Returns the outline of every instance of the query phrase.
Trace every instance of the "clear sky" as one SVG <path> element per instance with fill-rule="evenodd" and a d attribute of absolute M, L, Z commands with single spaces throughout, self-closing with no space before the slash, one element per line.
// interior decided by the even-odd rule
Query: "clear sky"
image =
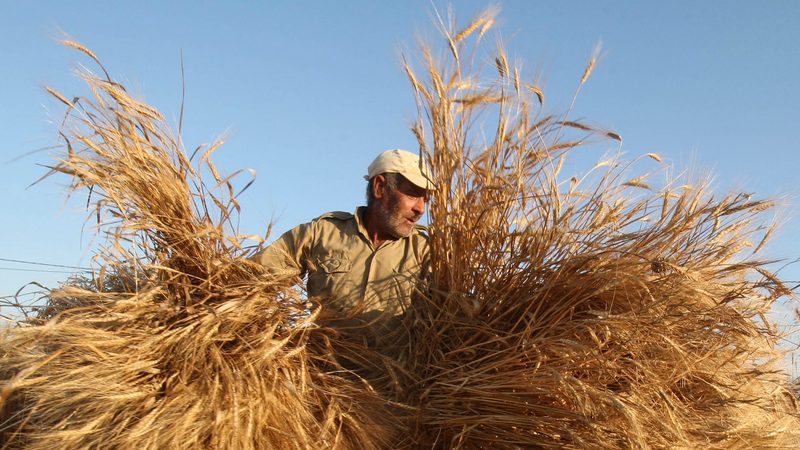
<path fill-rule="evenodd" d="M 176 124 L 181 100 L 181 54 L 184 62 L 186 94 L 183 141 L 189 149 L 223 136 L 227 142 L 216 154 L 216 163 L 225 172 L 248 167 L 258 172 L 256 184 L 242 196 L 241 233 L 263 233 L 271 220 L 276 234 L 329 210 L 351 211 L 363 201 L 365 167 L 380 150 L 397 147 L 418 150 L 408 126 L 415 117 L 414 100 L 399 61 L 403 48 L 414 48 L 416 36 L 438 37 L 432 20 L 434 7 L 445 14 L 448 3 L 424 1 L 265 1 L 261 2 L 159 1 L 0 1 L 0 74 L 0 168 L 4 207 L 0 258 L 73 266 L 90 265 L 93 231 L 84 193 L 65 201 L 66 177 L 56 177 L 28 188 L 46 170 L 38 165 L 51 163 L 53 150 L 35 151 L 57 144 L 57 124 L 64 109 L 43 91 L 49 85 L 69 96 L 87 93 L 71 72 L 87 58 L 55 42 L 67 35 L 94 50 L 114 77 Z M 625 155 L 658 152 L 677 172 L 689 168 L 695 173 L 712 172 L 719 192 L 732 188 L 786 199 L 785 224 L 766 254 L 772 258 L 800 258 L 800 202 L 798 126 L 800 122 L 800 1 L 626 1 L 501 1 L 498 28 L 511 53 L 531 76 L 541 74 L 549 111 L 566 110 L 595 43 L 602 42 L 602 61 L 579 96 L 573 115 L 621 133 Z M 0 296 L 9 295 L 30 280 L 53 286 L 68 275 L 41 270 L 70 270 L 0 261 Z M 458 1 L 454 9 L 462 25 L 490 3 L 483 1 Z M 785 279 L 800 280 L 799 263 L 782 270 Z M 598 160 L 608 148 L 586 150 Z"/>

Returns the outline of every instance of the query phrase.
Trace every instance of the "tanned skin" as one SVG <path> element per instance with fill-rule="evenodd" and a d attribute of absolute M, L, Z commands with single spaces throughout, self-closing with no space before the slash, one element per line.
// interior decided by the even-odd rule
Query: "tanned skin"
<path fill-rule="evenodd" d="M 385 176 L 381 173 L 373 178 L 372 191 L 374 203 L 366 209 L 364 216 L 365 228 L 376 250 L 384 241 L 398 239 L 410 235 L 416 222 L 421 218 L 425 211 L 426 203 L 428 199 L 428 192 L 410 182 L 402 176 L 398 177 L 398 185 L 396 189 L 392 189 L 387 185 Z"/>

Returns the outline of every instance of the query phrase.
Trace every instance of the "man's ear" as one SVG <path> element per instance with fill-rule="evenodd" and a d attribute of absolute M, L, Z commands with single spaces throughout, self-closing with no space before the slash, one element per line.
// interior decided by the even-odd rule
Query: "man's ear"
<path fill-rule="evenodd" d="M 386 184 L 386 179 L 383 174 L 379 174 L 374 177 L 372 186 L 372 190 L 373 198 L 378 199 L 383 198 L 385 192 Z"/>

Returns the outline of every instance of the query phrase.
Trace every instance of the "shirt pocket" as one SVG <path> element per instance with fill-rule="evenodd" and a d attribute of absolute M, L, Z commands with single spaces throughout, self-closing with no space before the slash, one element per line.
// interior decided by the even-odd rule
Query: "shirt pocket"
<path fill-rule="evenodd" d="M 351 271 L 351 261 L 346 253 L 339 251 L 334 251 L 318 256 L 315 260 L 318 270 L 318 271 L 330 274 L 337 273 L 343 273 Z"/>
<path fill-rule="evenodd" d="M 315 270 L 309 272 L 307 286 L 309 295 L 331 298 L 341 297 L 347 293 L 341 292 L 344 287 L 347 275 L 351 270 L 352 264 L 350 259 L 347 254 L 341 251 L 332 251 L 321 254 L 314 258 Z"/>

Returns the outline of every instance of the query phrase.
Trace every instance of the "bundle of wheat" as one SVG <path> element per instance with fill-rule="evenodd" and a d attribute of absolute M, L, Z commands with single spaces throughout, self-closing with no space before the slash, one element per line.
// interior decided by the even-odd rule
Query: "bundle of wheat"
<path fill-rule="evenodd" d="M 541 113 L 542 90 L 525 80 L 501 48 L 495 58 L 497 76 L 483 77 L 479 65 L 461 55 L 481 55 L 479 41 L 494 20 L 490 11 L 462 30 L 444 30 L 449 49 L 439 61 L 430 49 L 422 48 L 424 73 L 405 65 L 422 113 L 413 130 L 433 169 L 437 187 L 430 206 L 433 289 L 418 301 L 405 330 L 409 338 L 406 370 L 417 375 L 418 384 L 407 391 L 406 401 L 419 408 L 413 429 L 421 448 L 673 448 L 783 448 L 797 442 L 798 412 L 787 378 L 775 369 L 777 335 L 763 316 L 777 298 L 791 293 L 755 256 L 762 244 L 749 244 L 754 238 L 763 243 L 772 231 L 759 220 L 771 203 L 738 193 L 715 199 L 704 185 L 651 187 L 646 177 L 627 175 L 631 166 L 614 160 L 599 162 L 586 177 L 562 177 L 560 172 L 570 151 L 595 137 L 621 140 L 617 134 Z M 589 78 L 596 62 L 592 57 L 577 89 Z"/>
<path fill-rule="evenodd" d="M 763 315 L 777 298 L 791 294 L 756 255 L 772 230 L 760 224 L 769 203 L 736 193 L 716 199 L 703 184 L 654 187 L 618 160 L 601 161 L 584 177 L 565 177 L 560 173 L 571 150 L 599 137 L 620 140 L 617 134 L 541 112 L 544 95 L 538 85 L 526 83 L 501 48 L 494 61 L 498 76 L 486 78 L 474 61 L 481 61 L 480 41 L 495 20 L 490 11 L 459 32 L 444 29 L 449 50 L 440 61 L 423 47 L 424 77 L 406 65 L 421 113 L 413 130 L 432 169 L 436 188 L 430 204 L 431 271 L 400 326 L 373 346 L 316 323 L 325 306 L 308 315 L 308 302 L 291 287 L 299 281 L 272 276 L 251 262 L 231 224 L 238 207 L 230 177 L 220 177 L 209 157 L 219 143 L 188 157 L 157 111 L 133 99 L 111 78 L 83 74 L 94 97 L 70 99 L 52 91 L 69 109 L 63 129 L 67 152 L 52 171 L 73 176 L 73 189 L 89 188 L 108 243 L 92 288 L 65 287 L 53 293 L 40 321 L 26 321 L 0 337 L 2 440 L 8 448 L 471 448 L 790 447 L 797 438 L 798 410 L 787 380 L 774 368 L 776 335 Z M 596 63 L 592 58 L 578 86 L 588 79 Z M 214 179 L 215 189 L 202 182 L 204 170 Z M 68 43 L 98 62 L 82 45 Z"/>
<path fill-rule="evenodd" d="M 3 332 L 0 349 L 3 364 L 0 403 L 4 447 L 49 448 L 370 448 L 385 446 L 395 426 L 383 400 L 356 377 L 346 378 L 331 371 L 327 347 L 316 344 L 314 355 L 305 349 L 311 334 L 325 332 L 315 328 L 306 303 L 291 287 L 296 281 L 266 275 L 260 266 L 247 260 L 240 236 L 231 235 L 231 220 L 238 209 L 230 177 L 222 179 L 208 157 L 221 143 L 204 149 L 195 168 L 156 110 L 131 98 L 117 82 L 83 72 L 93 96 L 70 99 L 50 90 L 68 109 L 62 129 L 66 152 L 51 173 L 66 173 L 74 179 L 72 190 L 89 188 L 107 241 L 93 289 L 66 286 L 52 293 L 39 321 L 28 321 Z M 208 188 L 201 176 L 201 164 L 212 176 L 217 188 Z M 65 42 L 92 58 L 103 69 L 93 53 L 75 42 Z"/>

